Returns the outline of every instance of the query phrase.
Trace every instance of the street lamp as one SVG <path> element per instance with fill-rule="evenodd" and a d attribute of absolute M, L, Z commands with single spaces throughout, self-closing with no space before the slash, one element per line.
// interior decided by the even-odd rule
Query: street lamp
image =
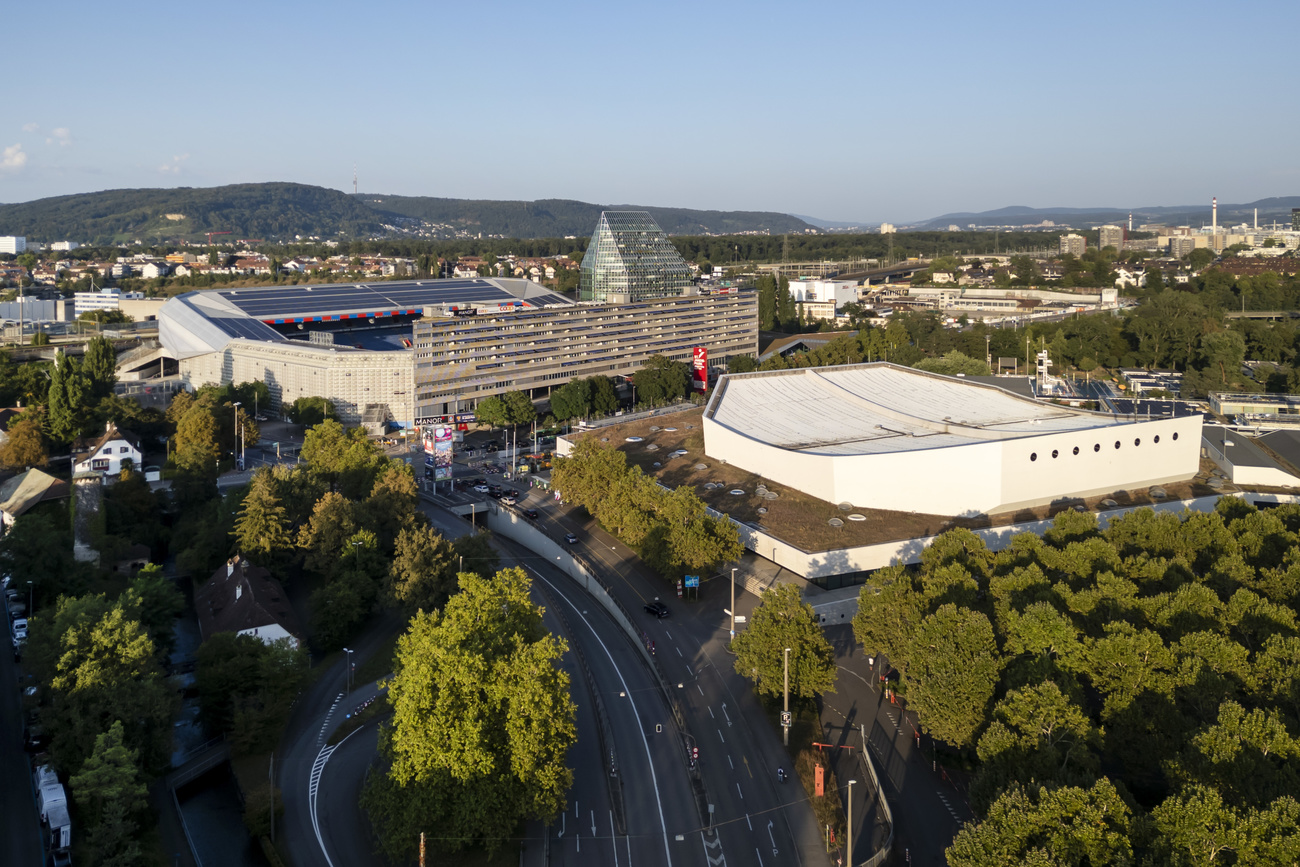
<path fill-rule="evenodd" d="M 243 449 L 242 432 L 240 427 L 238 409 L 243 404 L 237 400 L 233 405 L 235 431 L 235 435 L 239 442 L 239 449 L 240 453 L 239 468 L 242 472 L 243 466 Z"/>
<path fill-rule="evenodd" d="M 731 568 L 731 606 L 730 611 L 731 617 L 730 640 L 734 642 L 735 632 L 735 578 L 736 568 Z"/>
<path fill-rule="evenodd" d="M 343 650 L 347 656 L 346 685 L 346 692 L 350 694 L 352 687 L 352 669 L 351 656 L 354 650 L 344 647 Z"/>
<path fill-rule="evenodd" d="M 788 704 L 788 656 L 792 648 L 787 647 L 783 652 L 783 711 L 782 716 L 783 738 L 783 744 L 788 746 L 788 737 L 791 720 Z"/>
<path fill-rule="evenodd" d="M 30 618 L 34 612 L 33 581 L 29 579 L 26 582 L 29 588 L 29 602 L 27 616 Z"/>
<path fill-rule="evenodd" d="M 857 781 L 851 778 L 848 782 L 848 810 L 847 839 L 846 843 L 849 867 L 852 867 L 853 861 L 853 851 L 852 842 L 853 838 L 852 813 L 852 787 Z"/>

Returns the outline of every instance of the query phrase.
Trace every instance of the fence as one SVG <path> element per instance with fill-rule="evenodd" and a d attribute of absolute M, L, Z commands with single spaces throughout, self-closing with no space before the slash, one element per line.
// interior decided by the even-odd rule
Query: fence
<path fill-rule="evenodd" d="M 870 780 L 889 828 L 888 835 L 882 847 L 863 863 L 860 867 L 877 867 L 887 861 L 891 853 L 894 835 L 894 822 L 890 808 L 868 752 L 866 728 L 865 723 L 861 728 L 863 743 L 859 756 L 859 760 Z M 852 863 L 852 853 L 850 853 L 850 867 L 855 867 Z"/>

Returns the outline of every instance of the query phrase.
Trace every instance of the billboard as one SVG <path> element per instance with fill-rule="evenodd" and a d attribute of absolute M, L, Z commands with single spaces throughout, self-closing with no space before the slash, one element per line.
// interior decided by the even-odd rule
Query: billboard
<path fill-rule="evenodd" d="M 452 479 L 453 451 L 453 428 L 445 426 L 433 427 L 434 460 L 436 481 Z"/>
<path fill-rule="evenodd" d="M 695 391 L 703 392 L 707 391 L 708 383 L 708 374 L 707 351 L 706 347 L 694 347 L 692 365 L 692 384 Z"/>

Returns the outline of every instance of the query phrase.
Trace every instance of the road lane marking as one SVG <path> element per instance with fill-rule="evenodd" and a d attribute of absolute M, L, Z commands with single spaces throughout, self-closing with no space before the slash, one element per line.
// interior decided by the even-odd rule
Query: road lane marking
<path fill-rule="evenodd" d="M 697 682 L 697 689 L 702 697 L 704 694 L 701 686 Z"/>
<path fill-rule="evenodd" d="M 671 634 L 665 629 L 665 634 L 669 640 L 673 640 L 671 638 Z"/>
<path fill-rule="evenodd" d="M 750 820 L 750 816 L 747 812 L 745 815 L 748 827 L 751 832 L 752 832 L 752 824 Z"/>
<path fill-rule="evenodd" d="M 753 779 L 753 774 L 748 762 L 747 757 L 742 756 L 742 760 L 751 779 Z"/>
<path fill-rule="evenodd" d="M 727 756 L 730 768 L 734 771 L 734 764 L 730 755 L 728 753 L 728 756 Z"/>
<path fill-rule="evenodd" d="M 743 800 L 744 798 L 743 792 L 739 783 L 737 781 L 736 786 L 736 787 L 741 799 Z"/>
<path fill-rule="evenodd" d="M 759 867 L 763 867 L 763 863 L 758 849 L 756 846 L 755 851 L 758 861 Z"/>
<path fill-rule="evenodd" d="M 680 648 L 676 647 L 673 649 L 675 649 L 677 653 L 680 658 L 684 658 L 683 654 L 681 652 Z"/>
<path fill-rule="evenodd" d="M 614 670 L 633 709 L 637 724 L 643 740 L 643 745 L 651 776 L 654 789 L 663 838 L 666 866 L 672 867 L 672 862 L 661 798 L 658 787 L 655 767 L 640 712 L 636 708 L 635 701 L 623 675 L 608 648 L 587 619 L 565 594 L 533 567 L 529 566 L 529 570 L 545 583 L 577 613 L 591 632 L 592 636 L 601 647 Z M 630 862 L 630 841 L 629 843 L 629 864 Z"/>
<path fill-rule="evenodd" d="M 689 673 L 693 676 L 694 676 L 694 672 L 691 668 L 689 664 L 686 664 L 686 667 Z"/>
<path fill-rule="evenodd" d="M 725 743 L 725 739 L 722 734 L 720 729 L 718 729 L 717 732 L 719 736 L 721 742 Z"/>
<path fill-rule="evenodd" d="M 708 708 L 710 715 L 712 719 L 716 719 L 716 717 L 713 712 L 711 706 L 708 707 Z"/>
<path fill-rule="evenodd" d="M 722 850 L 721 840 L 717 835 L 716 829 L 711 831 L 715 838 L 710 842 L 706 837 L 705 832 L 701 831 L 701 838 L 706 858 L 707 864 L 711 867 L 719 867 L 726 864 L 725 854 Z M 710 851 L 715 848 L 719 851 L 716 857 L 711 855 Z"/>

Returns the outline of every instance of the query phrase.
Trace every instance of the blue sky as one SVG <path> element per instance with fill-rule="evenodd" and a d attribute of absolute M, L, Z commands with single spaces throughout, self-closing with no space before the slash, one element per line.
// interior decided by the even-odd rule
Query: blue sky
<path fill-rule="evenodd" d="M 286 180 L 350 190 L 355 162 L 362 192 L 496 199 L 568 198 L 600 203 L 784 211 L 828 219 L 905 222 L 951 212 L 1002 207 L 1179 205 L 1300 194 L 1300 121 L 1294 81 L 1299 2 L 1157 3 L 753 2 L 570 3 L 302 2 L 128 3 L 66 3 L 55 18 L 37 3 L 7 10 L 9 99 L 0 115 L 0 203 L 102 189 Z"/>

